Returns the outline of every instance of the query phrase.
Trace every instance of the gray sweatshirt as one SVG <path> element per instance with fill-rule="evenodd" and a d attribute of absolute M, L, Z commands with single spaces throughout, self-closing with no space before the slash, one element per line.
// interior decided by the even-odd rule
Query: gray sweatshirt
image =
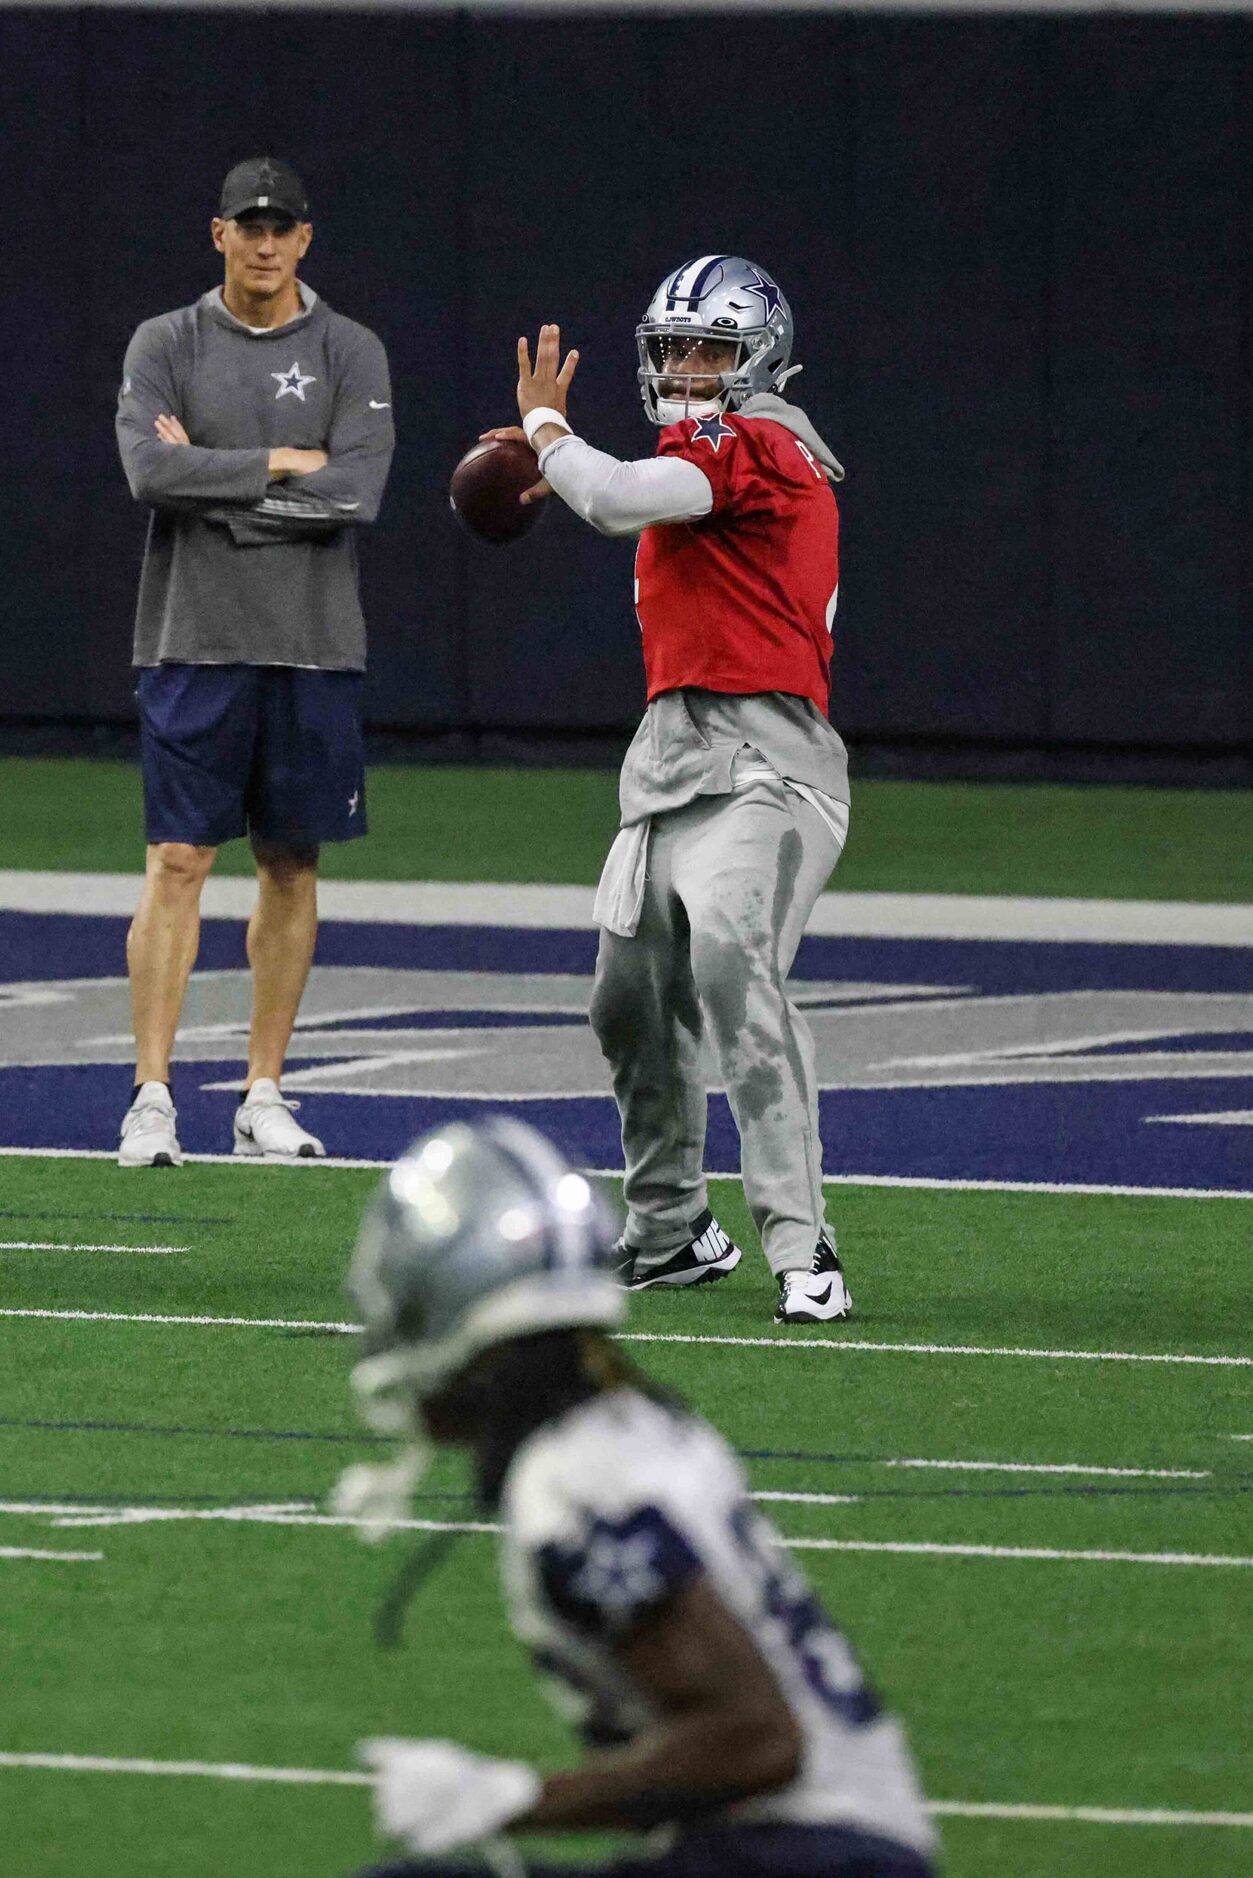
<path fill-rule="evenodd" d="M 301 286 L 303 311 L 281 327 L 256 332 L 230 315 L 217 288 L 192 305 L 142 323 L 128 345 L 116 423 L 118 444 L 132 495 L 152 509 L 141 577 L 133 663 L 147 667 L 164 662 L 271 664 L 358 671 L 365 666 L 365 630 L 358 590 L 355 526 L 375 520 L 395 443 L 385 350 L 373 332 L 331 311 L 309 288 Z M 321 472 L 270 482 L 267 453 L 277 447 L 324 449 L 331 459 Z M 164 412 L 178 417 L 192 441 L 188 446 L 162 443 L 153 423 Z"/>

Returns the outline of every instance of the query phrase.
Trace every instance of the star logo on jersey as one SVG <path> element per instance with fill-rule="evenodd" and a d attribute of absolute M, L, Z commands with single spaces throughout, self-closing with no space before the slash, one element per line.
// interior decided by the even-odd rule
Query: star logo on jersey
<path fill-rule="evenodd" d="M 691 441 L 703 440 L 711 445 L 715 453 L 719 451 L 723 438 L 734 438 L 736 433 L 733 428 L 724 422 L 720 413 L 715 415 L 697 420 Z"/>
<path fill-rule="evenodd" d="M 285 372 L 274 372 L 269 375 L 278 381 L 279 388 L 276 394 L 276 401 L 289 394 L 296 397 L 303 403 L 305 399 L 305 386 L 317 382 L 316 377 L 302 374 L 298 360 Z"/>
<path fill-rule="evenodd" d="M 753 294 L 761 300 L 763 312 L 763 323 L 768 322 L 779 309 L 782 297 L 780 291 L 773 281 L 753 268 L 751 281 L 745 284 L 744 290 Z"/>
<path fill-rule="evenodd" d="M 664 1581 L 656 1567 L 656 1540 L 650 1532 L 640 1532 L 629 1537 L 601 1529 L 592 1536 L 581 1568 L 571 1580 L 571 1590 L 581 1599 L 606 1612 L 629 1611 L 654 1599 L 664 1588 Z"/>

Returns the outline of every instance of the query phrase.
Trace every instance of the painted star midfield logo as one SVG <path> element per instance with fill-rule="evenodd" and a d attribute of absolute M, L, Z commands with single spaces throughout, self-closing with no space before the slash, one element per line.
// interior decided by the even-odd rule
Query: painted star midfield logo
<path fill-rule="evenodd" d="M 703 440 L 710 444 L 716 454 L 720 449 L 723 438 L 734 438 L 736 433 L 733 428 L 724 422 L 720 413 L 715 415 L 697 420 L 691 441 Z"/>
<path fill-rule="evenodd" d="M 278 381 L 279 389 L 276 394 L 276 401 L 289 394 L 296 396 L 303 404 L 305 400 L 304 386 L 317 382 L 316 377 L 302 374 L 297 360 L 286 372 L 274 372 L 269 375 Z"/>

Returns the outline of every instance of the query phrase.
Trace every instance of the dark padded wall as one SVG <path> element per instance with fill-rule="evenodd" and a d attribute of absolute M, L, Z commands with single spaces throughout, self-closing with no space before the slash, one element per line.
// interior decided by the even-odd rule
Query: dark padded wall
<path fill-rule="evenodd" d="M 482 426 L 511 416 L 514 337 L 556 317 L 583 352 L 574 407 L 585 434 L 622 455 L 652 450 L 635 394 L 633 324 L 657 278 L 690 252 L 738 248 L 776 271 L 796 309 L 805 375 L 793 388 L 848 465 L 834 717 L 852 735 L 1229 746 L 1253 738 L 1248 595 L 1251 22 L 1238 18 L 980 18 L 837 14 L 651 18 L 86 11 L 0 12 L 0 163 L 17 188 L 1 261 L 9 451 L 0 496 L 5 565 L 0 719 L 128 716 L 130 623 L 143 529 L 115 459 L 111 417 L 123 350 L 139 319 L 192 299 L 219 276 L 206 231 L 220 175 L 243 153 L 287 154 L 310 182 L 318 237 L 305 274 L 332 304 L 378 330 L 392 357 L 400 443 L 383 520 L 364 542 L 374 722 L 417 729 L 580 730 L 630 726 L 643 700 L 628 545 L 601 541 L 556 504 L 534 537 L 512 551 L 477 548 L 450 521 L 444 494 L 449 466 Z"/>

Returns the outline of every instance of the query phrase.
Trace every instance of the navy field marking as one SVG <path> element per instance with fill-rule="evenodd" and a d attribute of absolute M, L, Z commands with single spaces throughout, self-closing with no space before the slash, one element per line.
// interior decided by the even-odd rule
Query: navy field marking
<path fill-rule="evenodd" d="M 1253 1194 L 1253 914 L 1242 908 L 1100 908 L 1079 903 L 827 895 L 798 959 L 791 987 L 816 1036 L 825 1168 L 836 1179 Z M 415 886 L 333 891 L 284 1084 L 340 1158 L 393 1159 L 419 1130 L 456 1113 L 511 1108 L 548 1129 L 583 1166 L 620 1166 L 617 1120 L 600 1054 L 585 1021 L 596 943 L 581 890 Z M 96 903 L 105 913 L 0 911 L 0 1149 L 109 1151 L 130 1084 L 129 998 L 122 970 L 126 902 L 136 885 L 119 877 L 76 877 L 59 896 L 56 876 L 41 876 L 36 905 Z M 245 1046 L 249 991 L 238 918 L 209 917 L 178 1048 L 175 1088 L 184 1147 L 193 1154 L 229 1152 L 231 1114 Z M 707 1165 L 728 1172 L 738 1167 L 738 1142 L 724 1096 L 712 1095 Z M 245 882 L 218 883 L 232 913 L 250 890 Z M 348 906 L 376 913 L 370 921 L 341 916 Z M 0 910 L 21 897 L 0 887 Z"/>

